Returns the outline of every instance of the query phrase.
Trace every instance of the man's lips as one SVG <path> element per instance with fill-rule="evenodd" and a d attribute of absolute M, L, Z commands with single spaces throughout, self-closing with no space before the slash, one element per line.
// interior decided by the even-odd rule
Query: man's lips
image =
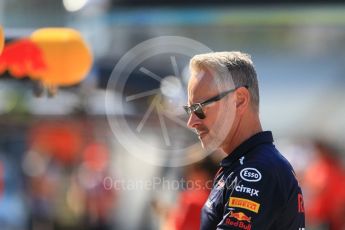
<path fill-rule="evenodd" d="M 194 128 L 194 132 L 196 133 L 199 138 L 205 136 L 208 132 L 209 134 L 209 131 L 207 127 L 203 127 L 202 126 Z"/>

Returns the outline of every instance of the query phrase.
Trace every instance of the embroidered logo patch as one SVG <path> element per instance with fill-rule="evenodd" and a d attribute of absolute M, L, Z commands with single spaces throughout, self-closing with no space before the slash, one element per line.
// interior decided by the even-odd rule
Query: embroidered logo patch
<path fill-rule="evenodd" d="M 258 213 L 260 206 L 260 204 L 256 202 L 246 199 L 235 197 L 230 197 L 229 202 L 229 207 L 234 207 L 246 209 L 256 213 Z"/>

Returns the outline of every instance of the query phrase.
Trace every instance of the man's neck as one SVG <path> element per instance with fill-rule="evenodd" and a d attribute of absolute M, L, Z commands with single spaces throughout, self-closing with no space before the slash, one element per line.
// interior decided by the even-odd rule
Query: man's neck
<path fill-rule="evenodd" d="M 222 151 L 223 151 L 227 154 L 231 154 L 236 148 L 246 140 L 253 136 L 254 135 L 260 132 L 262 132 L 262 129 L 261 124 L 259 118 L 256 119 L 249 123 L 244 122 L 240 123 L 238 127 L 235 129 L 234 133 L 231 138 L 230 136 L 230 141 L 221 147 Z"/>

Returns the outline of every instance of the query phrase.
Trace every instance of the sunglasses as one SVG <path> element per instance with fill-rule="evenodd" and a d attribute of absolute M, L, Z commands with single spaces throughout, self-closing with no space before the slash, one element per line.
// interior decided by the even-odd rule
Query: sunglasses
<path fill-rule="evenodd" d="M 236 88 L 225 91 L 216 96 L 210 98 L 200 103 L 196 103 L 189 106 L 183 106 L 184 109 L 188 115 L 189 116 L 193 113 L 200 119 L 205 119 L 206 117 L 206 116 L 203 110 L 203 107 L 212 103 L 220 100 L 229 94 L 237 90 L 238 88 L 243 87 L 247 88 L 248 90 L 248 86 L 239 86 L 241 87 L 236 87 Z"/>

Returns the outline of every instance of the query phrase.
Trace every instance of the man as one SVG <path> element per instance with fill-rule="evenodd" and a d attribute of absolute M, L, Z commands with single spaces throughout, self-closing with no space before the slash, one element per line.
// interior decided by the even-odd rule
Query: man
<path fill-rule="evenodd" d="M 218 52 L 193 56 L 190 62 L 191 76 L 188 87 L 188 97 L 189 105 L 184 107 L 189 116 L 188 127 L 195 130 L 204 149 L 211 151 L 219 148 L 229 155 L 221 161 L 219 170 L 215 178 L 212 190 L 202 210 L 201 223 L 201 230 L 221 229 L 300 230 L 304 230 L 305 224 L 304 210 L 302 193 L 295 176 L 293 169 L 286 159 L 280 154 L 273 144 L 272 132 L 267 131 L 263 133 L 259 117 L 259 94 L 258 83 L 255 69 L 249 55 L 238 52 Z"/>

